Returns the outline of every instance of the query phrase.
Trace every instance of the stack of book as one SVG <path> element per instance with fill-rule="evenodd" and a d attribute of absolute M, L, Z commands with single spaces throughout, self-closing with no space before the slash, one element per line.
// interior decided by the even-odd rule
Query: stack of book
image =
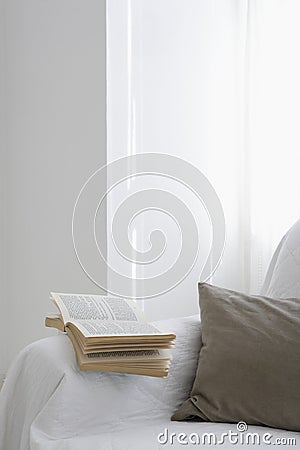
<path fill-rule="evenodd" d="M 174 345 L 175 334 L 171 332 L 161 332 L 154 326 L 146 322 L 144 315 L 134 300 L 95 295 L 51 293 L 51 299 L 58 309 L 58 315 L 46 316 L 45 325 L 67 333 L 74 347 L 79 368 L 83 370 L 96 370 L 162 377 L 167 377 L 171 359 L 170 350 Z"/>

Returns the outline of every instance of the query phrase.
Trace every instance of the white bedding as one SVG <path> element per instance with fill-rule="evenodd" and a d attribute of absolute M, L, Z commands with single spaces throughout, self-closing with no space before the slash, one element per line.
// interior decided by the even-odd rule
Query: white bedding
<path fill-rule="evenodd" d="M 77 367 L 73 349 L 66 335 L 61 335 L 41 340 L 30 345 L 23 350 L 11 368 L 0 396 L 0 450 L 70 450 L 143 450 L 165 448 L 196 448 L 193 444 L 184 445 L 177 442 L 178 433 L 187 433 L 187 438 L 181 438 L 187 440 L 190 433 L 216 433 L 219 440 L 222 432 L 236 431 L 235 424 L 184 423 L 170 422 L 170 416 L 188 396 L 193 382 L 200 346 L 200 333 L 199 318 L 194 317 L 175 319 L 158 323 L 161 330 L 174 330 L 177 335 L 176 349 L 172 352 L 174 357 L 169 376 L 165 379 L 97 372 L 80 372 Z M 249 427 L 248 432 L 254 431 L 259 432 L 260 438 L 268 431 L 272 436 L 269 441 L 273 444 L 277 437 L 296 437 L 298 444 L 283 448 L 300 448 L 300 434 L 258 427 Z M 163 432 L 166 428 L 172 433 L 177 433 L 174 444 L 160 444 L 157 439 L 158 434 Z M 240 445 L 232 445 L 225 439 L 222 449 L 232 448 L 241 449 Z M 244 446 L 253 449 L 271 446 L 262 444 Z"/>

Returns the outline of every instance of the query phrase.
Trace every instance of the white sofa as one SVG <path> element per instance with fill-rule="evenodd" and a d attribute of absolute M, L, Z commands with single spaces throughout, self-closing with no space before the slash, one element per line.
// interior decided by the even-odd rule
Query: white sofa
<path fill-rule="evenodd" d="M 0 450 L 7 450 L 136 450 L 150 450 L 164 448 L 176 449 L 202 447 L 196 443 L 206 442 L 205 447 L 211 448 L 210 442 L 217 442 L 215 446 L 224 449 L 232 448 L 239 449 L 244 447 L 254 449 L 275 447 L 300 448 L 300 434 L 262 427 L 249 426 L 247 431 L 238 431 L 235 424 L 192 422 L 170 422 L 170 416 L 188 396 L 193 383 L 201 341 L 199 316 L 193 316 L 159 322 L 160 329 L 172 329 L 177 333 L 176 347 L 173 353 L 174 357 L 169 376 L 165 379 L 97 372 L 80 372 L 77 367 L 72 347 L 67 336 L 61 335 L 41 340 L 30 345 L 21 352 L 12 366 L 0 395 Z M 298 222 L 283 239 L 273 257 L 263 289 L 264 295 L 300 296 L 300 222 Z M 247 433 L 254 433 L 249 445 L 240 443 Z M 295 440 L 288 444 L 288 439 Z M 252 438 L 256 444 L 251 445 Z"/>

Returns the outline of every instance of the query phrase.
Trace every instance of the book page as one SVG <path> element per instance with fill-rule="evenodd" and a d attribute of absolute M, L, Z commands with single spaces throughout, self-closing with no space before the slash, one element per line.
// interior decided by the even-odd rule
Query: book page
<path fill-rule="evenodd" d="M 115 361 L 119 363 L 124 362 L 129 363 L 127 362 L 139 360 L 139 362 L 145 360 L 147 361 L 151 359 L 152 360 L 158 359 L 161 360 L 170 360 L 171 356 L 169 351 L 165 350 L 131 350 L 129 351 L 123 351 L 101 352 L 95 352 L 85 355 L 89 359 L 96 359 L 102 362 L 106 363 L 110 363 Z"/>
<path fill-rule="evenodd" d="M 134 336 L 143 335 L 148 335 L 159 334 L 163 335 L 167 333 L 161 333 L 157 328 L 150 324 L 141 322 L 117 322 L 119 323 L 112 322 L 92 321 L 73 320 L 71 323 L 73 324 L 82 332 L 85 337 L 95 336 L 111 336 L 136 335 Z"/>
<path fill-rule="evenodd" d="M 106 322 L 107 321 L 126 321 L 135 322 L 139 321 L 144 322 L 145 318 L 143 313 L 134 301 L 120 298 L 96 295 L 77 294 L 51 293 L 52 298 L 61 312 L 65 324 L 70 321 L 79 320 L 94 320 Z"/>

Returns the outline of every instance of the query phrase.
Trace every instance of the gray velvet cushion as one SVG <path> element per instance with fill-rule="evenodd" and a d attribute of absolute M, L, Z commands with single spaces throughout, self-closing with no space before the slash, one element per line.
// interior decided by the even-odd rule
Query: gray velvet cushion
<path fill-rule="evenodd" d="M 200 351 L 197 371 L 190 397 L 173 416 L 171 420 L 181 420 L 196 419 L 201 421 L 230 422 L 244 421 L 248 424 L 261 425 L 300 431 L 300 300 L 295 298 L 283 299 L 274 299 L 258 296 L 251 296 L 201 283 L 199 287 L 199 294 L 202 328 L 202 346 Z"/>

